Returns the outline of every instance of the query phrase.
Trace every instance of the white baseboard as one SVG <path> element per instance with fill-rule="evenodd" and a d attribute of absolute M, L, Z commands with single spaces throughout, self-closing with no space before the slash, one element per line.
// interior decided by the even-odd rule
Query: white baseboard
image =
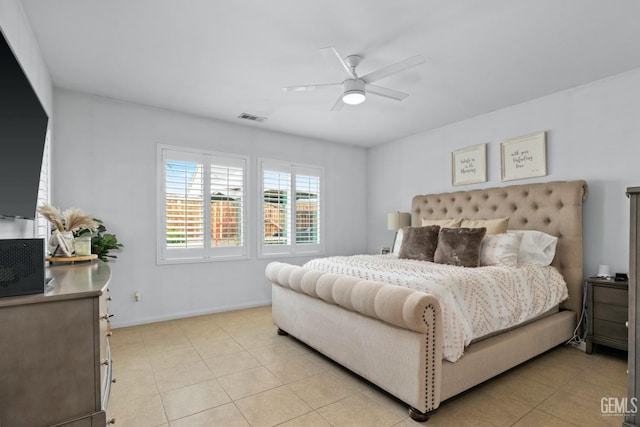
<path fill-rule="evenodd" d="M 175 313 L 167 315 L 155 316 L 148 317 L 125 322 L 121 322 L 112 321 L 111 324 L 114 329 L 145 324 L 191 317 L 216 313 L 238 310 L 263 306 L 272 304 L 270 298 L 269 300 L 255 301 L 250 303 L 244 304 L 224 306 L 213 309 L 207 309 Z"/>

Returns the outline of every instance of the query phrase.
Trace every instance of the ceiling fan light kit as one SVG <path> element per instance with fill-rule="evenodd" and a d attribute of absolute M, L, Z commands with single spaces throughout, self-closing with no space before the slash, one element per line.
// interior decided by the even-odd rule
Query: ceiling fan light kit
<path fill-rule="evenodd" d="M 321 89 L 326 89 L 341 86 L 343 93 L 339 98 L 331 110 L 333 111 L 341 109 L 344 104 L 355 105 L 363 103 L 366 98 L 366 93 L 372 94 L 400 101 L 406 98 L 408 94 L 398 91 L 370 84 L 378 80 L 424 63 L 424 59 L 419 55 L 390 65 L 360 77 L 356 73 L 356 68 L 360 63 L 362 59 L 359 55 L 350 55 L 343 59 L 333 46 L 321 49 L 321 51 L 324 55 L 332 60 L 337 60 L 339 64 L 346 73 L 348 78 L 341 83 L 318 84 L 314 85 L 283 87 L 283 90 L 287 92 L 294 91 L 305 91 Z"/>
<path fill-rule="evenodd" d="M 352 105 L 356 105 L 361 103 L 365 101 L 365 83 L 360 79 L 347 79 L 342 84 L 343 88 L 343 92 L 342 101 L 347 104 Z"/>

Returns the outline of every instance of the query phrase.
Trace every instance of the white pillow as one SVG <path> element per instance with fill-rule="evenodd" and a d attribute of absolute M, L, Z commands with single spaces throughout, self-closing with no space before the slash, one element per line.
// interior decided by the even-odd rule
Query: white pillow
<path fill-rule="evenodd" d="M 480 266 L 517 266 L 520 248 L 523 235 L 513 233 L 511 234 L 501 233 L 503 234 L 486 235 L 483 239 L 480 254 Z"/>
<path fill-rule="evenodd" d="M 558 238 L 543 232 L 534 230 L 508 230 L 508 234 L 522 234 L 522 241 L 520 248 L 518 262 L 546 266 L 551 264 L 555 255 Z"/>
<path fill-rule="evenodd" d="M 403 229 L 401 228 L 397 230 L 397 232 L 396 237 L 393 246 L 392 250 L 392 254 L 396 256 L 396 257 L 399 256 L 400 248 L 402 243 L 403 237 Z"/>

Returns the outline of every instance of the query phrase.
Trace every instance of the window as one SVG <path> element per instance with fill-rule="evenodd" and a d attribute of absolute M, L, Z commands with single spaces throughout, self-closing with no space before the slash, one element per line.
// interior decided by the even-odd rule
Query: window
<path fill-rule="evenodd" d="M 160 263 L 170 262 L 214 260 L 246 257 L 246 215 L 247 203 L 246 190 L 247 158 L 243 156 L 197 151 L 174 147 L 159 146 L 159 172 L 161 192 L 158 205 L 161 218 L 159 225 L 158 259 Z"/>
<path fill-rule="evenodd" d="M 49 127 L 46 133 L 40 177 L 37 200 L 37 206 L 50 203 L 50 195 L 51 167 L 50 169 L 51 149 L 51 132 Z M 34 236 L 37 238 L 45 238 L 45 251 L 50 234 L 51 224 L 37 211 L 34 223 Z"/>
<path fill-rule="evenodd" d="M 321 233 L 323 225 L 322 217 L 321 198 L 322 169 L 317 167 L 307 167 L 274 161 L 262 160 L 260 164 L 261 168 L 261 188 L 262 200 L 261 255 L 270 255 L 318 253 L 322 250 L 322 240 Z"/>

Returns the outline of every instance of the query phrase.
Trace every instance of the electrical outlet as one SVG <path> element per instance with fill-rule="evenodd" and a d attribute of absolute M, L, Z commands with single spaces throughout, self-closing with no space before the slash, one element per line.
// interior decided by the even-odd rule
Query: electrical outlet
<path fill-rule="evenodd" d="M 141 301 L 140 300 L 140 291 L 135 291 L 134 296 L 134 300 L 137 302 Z"/>

